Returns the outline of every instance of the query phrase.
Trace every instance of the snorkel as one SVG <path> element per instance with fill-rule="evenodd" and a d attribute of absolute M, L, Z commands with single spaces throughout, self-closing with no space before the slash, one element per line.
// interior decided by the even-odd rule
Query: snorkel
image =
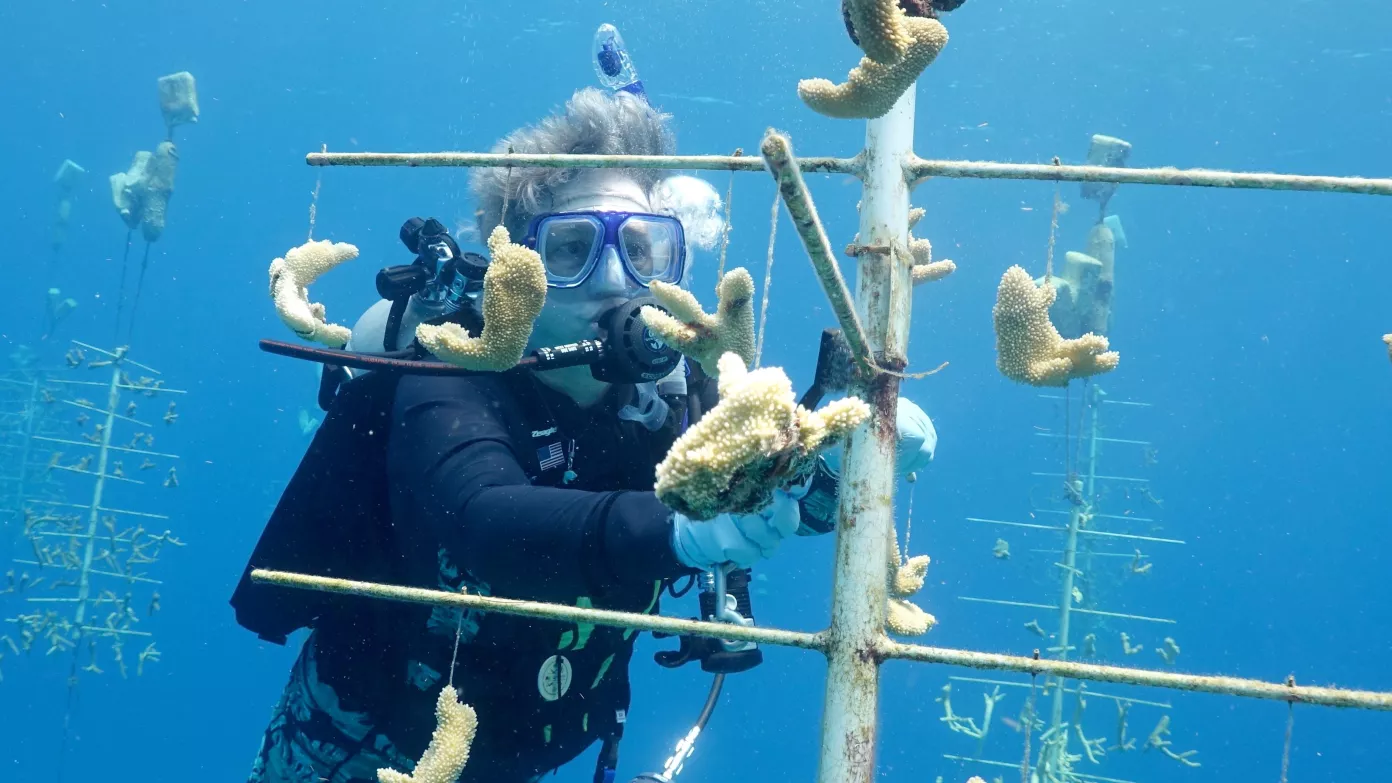
<path fill-rule="evenodd" d="M 594 65 L 600 81 L 603 85 L 613 91 L 622 91 L 630 93 L 647 101 L 647 96 L 642 82 L 639 78 L 620 33 L 612 24 L 605 23 L 598 28 L 594 37 Z"/>

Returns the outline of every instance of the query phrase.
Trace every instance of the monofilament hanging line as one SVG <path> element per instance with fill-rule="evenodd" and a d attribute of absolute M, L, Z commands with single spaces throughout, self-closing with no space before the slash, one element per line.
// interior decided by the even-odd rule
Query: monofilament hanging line
<path fill-rule="evenodd" d="M 510 186 L 512 166 L 508 165 L 506 169 L 506 173 L 505 184 L 503 190 L 503 201 L 499 218 L 499 225 L 507 227 L 507 215 L 510 208 L 510 203 L 511 197 Z M 510 145 L 508 149 L 508 154 L 513 154 L 513 149 Z"/>
<path fill-rule="evenodd" d="M 1034 720 L 1034 713 L 1036 701 L 1037 685 L 1037 674 L 1031 674 L 1030 695 L 1026 705 L 1024 716 L 1025 731 L 1023 756 L 1021 768 L 1021 783 L 1029 783 L 1031 762 L 1031 738 Z"/>
<path fill-rule="evenodd" d="M 907 509 L 906 530 L 903 551 L 903 559 L 907 560 L 909 556 L 910 548 L 913 515 L 914 491 L 916 487 L 916 483 L 911 475 L 910 479 L 909 498 Z"/>
<path fill-rule="evenodd" d="M 467 610 L 460 608 L 451 660 L 448 683 L 452 688 L 453 684 L 453 676 L 455 671 L 459 646 L 461 641 L 463 621 Z"/>
<path fill-rule="evenodd" d="M 1051 222 L 1046 259 L 1045 284 L 1051 284 L 1053 262 L 1058 225 L 1061 209 L 1061 182 L 1056 182 L 1051 215 Z M 1055 156 L 1052 161 L 1055 166 L 1061 165 L 1060 157 Z"/>
<path fill-rule="evenodd" d="M 1292 745 L 1292 741 L 1294 714 L 1294 701 L 1288 701 L 1288 717 L 1286 725 L 1281 770 L 1280 783 L 1288 783 L 1288 775 Z M 1290 675 L 1286 681 L 1289 686 L 1294 687 L 1295 683 L 1294 675 Z"/>
<path fill-rule="evenodd" d="M 716 279 L 718 283 L 723 278 L 725 269 L 731 228 L 732 202 L 734 179 L 735 172 L 732 168 L 730 172 L 725 202 L 724 219 Z M 734 157 L 742 156 L 742 148 L 737 148 L 734 153 Z"/>
<path fill-rule="evenodd" d="M 758 368 L 761 364 L 770 295 L 773 264 L 779 213 L 779 209 L 782 199 L 780 194 L 775 192 L 770 215 L 770 230 L 765 273 L 762 295 L 760 316 L 756 346 L 754 367 Z"/>
<path fill-rule="evenodd" d="M 319 199 L 322 183 L 322 167 L 318 172 L 309 210 L 309 217 L 307 241 L 313 241 L 313 235 L 316 223 L 317 213 L 317 203 Z M 327 145 L 323 144 L 323 151 L 327 153 Z"/>
<path fill-rule="evenodd" d="M 1052 270 L 1060 215 L 1062 211 L 1061 182 L 1056 182 L 1052 204 L 1050 225 L 1046 255 L 1046 266 L 1043 285 L 1052 285 Z M 1064 442 L 1065 454 L 1065 478 L 1070 490 L 1073 472 L 1073 456 L 1070 449 L 1071 437 L 1071 384 L 1065 389 L 1065 438 Z M 1052 160 L 1052 165 L 1061 166 L 1061 159 L 1056 155 Z M 1082 423 L 1080 421 L 1079 434 L 1079 450 L 1081 447 Z M 1087 406 L 1085 400 L 1080 413 L 1080 420 Z"/>
<path fill-rule="evenodd" d="M 136 323 L 137 314 L 143 288 L 143 282 L 148 267 L 150 252 L 153 242 L 146 241 L 137 283 L 137 287 L 132 307 L 126 343 L 129 344 L 133 339 L 133 333 Z"/>
<path fill-rule="evenodd" d="M 1075 474 L 1076 467 L 1080 462 L 1088 409 L 1091 405 L 1089 396 L 1091 379 L 1084 377 L 1079 412 L 1079 423 L 1076 436 L 1071 436 L 1071 383 L 1067 386 L 1065 397 L 1066 402 L 1065 415 L 1065 471 L 1066 481 L 1071 483 Z"/>
<path fill-rule="evenodd" d="M 124 304 L 124 294 L 129 255 L 132 243 L 133 229 L 128 228 L 122 260 L 119 286 L 115 328 L 113 332 L 113 340 L 119 341 L 119 333 Z"/>

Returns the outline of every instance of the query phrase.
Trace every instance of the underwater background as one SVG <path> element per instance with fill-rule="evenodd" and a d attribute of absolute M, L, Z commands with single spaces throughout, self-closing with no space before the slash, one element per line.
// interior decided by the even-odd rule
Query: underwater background
<path fill-rule="evenodd" d="M 315 237 L 356 243 L 362 256 L 313 287 L 332 321 L 350 324 L 376 297 L 371 280 L 378 267 L 407 260 L 396 231 L 407 216 L 437 216 L 452 226 L 472 219 L 464 170 L 307 168 L 305 152 L 481 150 L 595 82 L 589 43 L 600 22 L 619 26 L 653 101 L 674 115 L 680 153 L 754 154 L 765 127 L 787 130 L 799 155 L 854 155 L 864 138 L 864 122 L 827 120 L 802 106 L 793 88 L 800 77 L 840 78 L 858 57 L 833 2 L 535 0 L 531 2 L 74 2 L 0 5 L 0 93 L 5 137 L 0 209 L 0 358 L 31 348 L 39 366 L 60 367 L 71 338 L 110 348 L 125 235 L 104 179 L 163 138 L 154 79 L 184 69 L 198 77 L 201 121 L 178 128 L 179 173 L 164 236 L 153 246 L 131 355 L 187 394 L 159 445 L 179 454 L 178 487 L 114 488 L 111 503 L 165 514 L 184 547 L 166 550 L 156 567 L 161 611 L 141 621 L 163 654 L 140 677 L 85 673 L 68 700 L 69 653 L 0 658 L 0 780 L 56 780 L 115 781 L 244 780 L 297 648 L 266 645 L 236 626 L 227 600 L 263 524 L 308 443 L 299 415 L 317 415 L 313 369 L 257 351 L 258 338 L 289 339 L 267 298 L 266 266 L 306 237 L 311 195 L 322 172 Z M 1146 477 L 1155 500 L 1136 498 L 1134 511 L 1156 522 L 1130 531 L 1186 542 L 1149 548 L 1151 572 L 1126 574 L 1124 557 L 1093 601 L 1108 610 L 1176 621 L 1099 628 L 1099 660 L 1153 668 L 1164 636 L 1182 646 L 1176 670 L 1392 690 L 1392 367 L 1379 337 L 1392 329 L 1389 201 L 1366 196 L 1121 186 L 1110 207 L 1125 223 L 1111 337 L 1122 365 L 1094 382 L 1112 399 L 1150 403 L 1103 413 L 1108 436 L 1149 441 L 1147 453 L 1106 446 L 1101 473 Z M 953 40 L 918 83 L 915 151 L 927 158 L 1080 163 L 1095 132 L 1132 142 L 1131 164 L 1374 176 L 1392 171 L 1392 8 L 1372 0 L 1115 3 L 1105 0 L 971 0 L 944 19 Z M 973 524 L 968 518 L 1026 521 L 1058 482 L 1030 474 L 1064 470 L 1057 439 L 1082 396 L 1053 401 L 997 372 L 990 310 L 999 276 L 1012 263 L 1043 274 L 1054 183 L 935 179 L 916 188 L 911 201 L 929 211 L 918 229 L 959 271 L 915 292 L 910 369 L 947 368 L 902 388 L 934 418 L 940 439 L 936 461 L 912 489 L 912 552 L 934 559 L 921 602 L 940 622 L 923 643 L 1025 655 L 1047 643 L 1024 628 L 1031 619 L 1052 628 L 1052 612 L 968 602 L 962 596 L 1057 604 L 1057 570 L 1033 549 L 1059 546 L 1056 533 Z M 815 775 L 825 663 L 813 653 L 767 648 L 763 666 L 734 678 L 680 780 L 809 780 Z M 985 744 L 948 729 L 936 700 L 949 676 L 1028 679 L 892 661 L 884 667 L 879 764 L 883 780 L 1017 779 L 1024 736 L 999 718 L 1019 719 L 1028 689 L 1008 688 Z M 1278 780 L 1286 704 L 1097 684 L 1094 690 L 1170 704 L 1173 749 L 1198 751 L 1193 769 L 1153 752 L 1114 753 L 1081 775 L 1135 781 Z M 709 681 L 695 669 L 660 670 L 650 654 L 675 644 L 645 639 L 638 651 L 619 779 L 658 768 L 699 711 Z M 1290 780 L 1388 780 L 1392 716 L 1300 706 L 1295 711 Z M 783 365 L 799 388 L 810 381 L 820 331 L 834 322 L 785 213 L 777 237 L 765 364 Z M 833 538 L 793 540 L 757 571 L 756 618 L 764 625 L 815 631 L 828 619 Z M 735 175 L 730 260 L 763 281 L 774 187 L 767 174 Z M 854 235 L 859 190 L 852 177 L 807 177 L 835 247 Z M 50 247 L 56 200 L 53 173 L 65 158 L 83 165 L 62 251 Z M 1065 184 L 1057 250 L 1081 249 L 1093 216 L 1074 185 Z M 57 286 L 77 307 L 44 341 L 47 290 Z M 956 681 L 953 709 L 980 718 L 982 685 Z M 1 571 L 27 547 L 12 517 L 0 531 Z M 1088 735 L 1115 736 L 1114 707 L 1091 700 Z M 710 306 L 716 259 L 700 255 L 693 290 Z M 1159 713 L 1134 707 L 1130 735 L 1145 740 Z M 589 781 L 594 749 L 553 779 Z M 15 593 L 0 596 L 0 617 L 28 611 Z M 944 754 L 1014 762 L 1014 769 L 948 760 Z M 1118 629 L 1146 648 L 1133 658 L 1120 654 Z M 691 599 L 665 602 L 666 614 L 693 614 Z M 906 484 L 898 501 L 902 537 L 911 497 Z M 1005 561 L 991 556 L 998 536 L 1017 554 Z M 723 195 L 730 175 L 703 173 Z"/>

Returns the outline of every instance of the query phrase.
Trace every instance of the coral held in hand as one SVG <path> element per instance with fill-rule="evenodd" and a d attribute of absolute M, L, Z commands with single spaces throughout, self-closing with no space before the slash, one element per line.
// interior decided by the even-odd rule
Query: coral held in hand
<path fill-rule="evenodd" d="M 651 293 L 670 313 L 651 306 L 642 308 L 640 314 L 645 324 L 664 341 L 699 364 L 708 376 L 718 377 L 721 357 L 728 352 L 736 353 L 743 361 L 746 368 L 753 364 L 755 349 L 753 301 L 754 286 L 752 278 L 744 268 L 737 268 L 727 272 L 717 287 L 717 308 L 714 316 L 704 313 L 697 299 L 689 292 L 675 285 L 654 281 L 650 286 Z"/>
<path fill-rule="evenodd" d="M 993 312 L 997 341 L 997 367 L 1007 378 L 1034 386 L 1066 386 L 1071 379 L 1088 377 L 1110 371 L 1118 365 L 1119 353 L 1109 350 L 1108 338 L 1089 333 L 1075 339 L 1063 339 L 1049 319 L 1049 311 L 1057 292 L 1052 285 L 1037 286 L 1021 266 L 1013 266 L 1002 276 Z"/>
<path fill-rule="evenodd" d="M 871 119 L 883 116 L 936 58 L 948 42 L 948 31 L 938 20 L 927 18 L 906 18 L 891 0 L 886 4 L 893 9 L 892 17 L 898 22 L 892 28 L 900 30 L 909 42 L 901 57 L 886 61 L 869 53 L 881 47 L 870 45 L 871 37 L 863 30 L 860 35 L 862 47 L 868 53 L 849 74 L 846 82 L 838 85 L 824 78 L 805 79 L 798 83 L 798 94 L 808 106 L 824 116 L 846 119 Z"/>
<path fill-rule="evenodd" d="M 669 507 L 696 520 L 709 519 L 721 513 L 754 513 L 770 504 L 775 489 L 788 484 L 805 471 L 820 450 L 831 446 L 868 418 L 869 406 L 853 396 L 833 402 L 815 413 L 798 406 L 789 379 L 779 367 L 767 367 L 748 372 L 741 356 L 728 352 L 718 360 L 720 402 L 677 440 L 657 469 L 656 495 Z"/>
<path fill-rule="evenodd" d="M 458 702 L 455 687 L 447 684 L 441 691 L 437 701 L 436 712 L 437 725 L 430 742 L 411 775 L 384 768 L 377 771 L 379 783 L 455 783 L 466 765 L 477 728 L 477 715 L 472 707 Z"/>
<path fill-rule="evenodd" d="M 289 251 L 284 258 L 276 258 L 269 267 L 270 293 L 278 314 L 284 323 L 303 339 L 314 341 L 333 348 L 341 348 L 348 342 L 351 332 L 347 327 L 327 323 L 323 304 L 309 302 L 307 288 L 327 271 L 358 256 L 358 249 L 353 245 L 322 240 L 317 242 L 311 241 Z"/>
<path fill-rule="evenodd" d="M 889 542 L 888 607 L 886 630 L 890 633 L 902 636 L 922 636 L 937 624 L 936 618 L 909 600 L 923 587 L 930 561 L 928 556 L 922 555 L 904 559 L 898 547 L 896 530 L 891 529 Z"/>
<path fill-rule="evenodd" d="M 484 277 L 483 292 L 484 328 L 478 337 L 471 336 L 459 324 L 448 322 L 437 325 L 423 324 L 417 327 L 416 336 L 422 346 L 444 362 L 471 370 L 504 371 L 516 366 L 526 349 L 535 320 L 544 305 L 546 293 L 546 277 L 544 265 L 536 251 L 512 243 L 506 228 L 500 225 L 494 229 L 488 240 L 491 259 Z"/>

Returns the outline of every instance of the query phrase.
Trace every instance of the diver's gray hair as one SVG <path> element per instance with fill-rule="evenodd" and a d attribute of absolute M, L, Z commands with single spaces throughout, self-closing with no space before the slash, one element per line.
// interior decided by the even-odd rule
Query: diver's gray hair
<path fill-rule="evenodd" d="M 651 107 L 645 100 L 628 93 L 585 88 L 575 92 L 562 111 L 548 116 L 539 123 L 513 131 L 494 146 L 494 153 L 637 155 L 672 155 L 676 145 L 669 124 L 670 116 Z M 513 241 L 520 241 L 531 218 L 548 210 L 555 189 L 574 178 L 577 170 L 560 168 L 490 168 L 474 170 L 469 184 L 477 205 L 477 229 L 484 238 L 501 222 L 507 229 Z M 626 174 L 651 194 L 664 176 L 662 171 L 647 169 L 624 169 Z M 507 214 L 502 213 L 506 202 Z"/>

